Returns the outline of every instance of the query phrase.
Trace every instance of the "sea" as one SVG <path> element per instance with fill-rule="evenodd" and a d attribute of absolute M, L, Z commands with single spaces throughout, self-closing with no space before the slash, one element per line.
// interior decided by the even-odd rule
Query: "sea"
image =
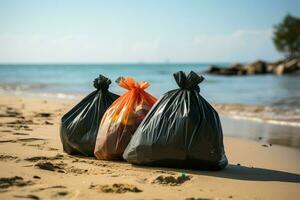
<path fill-rule="evenodd" d="M 249 123 L 258 123 L 250 126 L 253 127 L 268 126 L 264 129 L 271 129 L 268 124 L 273 124 L 273 130 L 286 130 L 287 134 L 298 134 L 297 139 L 296 146 L 300 148 L 300 76 L 294 76 L 255 75 L 251 76 L 224 76 L 212 75 L 205 73 L 209 66 L 214 65 L 220 65 L 226 67 L 230 63 L 120 63 L 108 64 L 0 64 L 0 95 L 14 95 L 27 96 L 41 98 L 80 99 L 94 90 L 93 85 L 93 80 L 101 74 L 111 79 L 112 83 L 109 90 L 120 95 L 126 92 L 124 88 L 119 87 L 114 81 L 121 76 L 126 77 L 130 76 L 137 81 L 147 81 L 151 85 L 146 91 L 159 98 L 167 91 L 178 88 L 173 76 L 174 72 L 183 71 L 188 74 L 191 70 L 205 77 L 205 80 L 199 84 L 200 89 L 200 93 L 208 102 L 218 105 L 238 105 L 239 109 L 234 112 L 229 112 L 232 118 L 224 117 L 225 128 L 234 135 L 241 131 L 235 130 L 235 121 L 229 122 L 234 118 L 240 117 L 240 120 L 253 120 Z M 244 116 L 240 114 L 246 110 L 249 111 Z M 257 109 L 243 109 L 248 107 Z M 263 110 L 263 113 L 256 111 Z M 234 117 L 231 114 L 236 113 Z"/>

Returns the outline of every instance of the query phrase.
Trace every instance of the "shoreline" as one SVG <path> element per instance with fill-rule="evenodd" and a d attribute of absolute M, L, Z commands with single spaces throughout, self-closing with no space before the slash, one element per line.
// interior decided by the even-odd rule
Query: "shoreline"
<path fill-rule="evenodd" d="M 267 123 L 276 125 L 291 126 L 300 128 L 300 107 L 294 106 L 294 107 L 262 105 L 256 105 L 233 103 L 211 103 L 212 106 L 217 110 L 219 114 L 224 116 L 229 117 L 236 119 L 243 119 L 251 121 L 254 121 L 262 123 Z M 79 101 L 88 94 L 78 94 L 72 93 L 68 94 L 64 93 L 7 93 L 0 93 L 0 98 L 1 96 L 18 97 L 32 98 L 41 99 L 51 99 L 55 100 L 55 99 L 72 101 L 76 102 Z"/>
<path fill-rule="evenodd" d="M 222 115 L 236 119 L 240 119 L 259 122 L 261 123 L 265 123 L 277 125 L 290 126 L 300 128 L 300 108 L 296 107 L 284 108 L 273 106 L 254 105 L 236 104 L 224 104 L 212 103 L 213 107 L 218 111 L 220 115 Z"/>
<path fill-rule="evenodd" d="M 6 199 L 25 197 L 30 198 L 36 197 L 40 199 L 90 199 L 94 198 L 111 199 L 185 199 L 193 198 L 214 199 L 246 199 L 297 199 L 300 195 L 300 167 L 299 149 L 292 148 L 276 145 L 271 146 L 263 140 L 256 141 L 245 138 L 238 138 L 225 135 L 224 140 L 226 154 L 229 160 L 229 165 L 223 171 L 202 171 L 196 170 L 137 166 L 121 161 L 102 161 L 84 157 L 67 155 L 62 150 L 59 134 L 59 125 L 61 116 L 75 105 L 75 101 L 56 99 L 51 100 L 39 98 L 1 96 L 0 101 L 1 114 L 0 141 L 0 176 L 1 180 L 0 197 Z M 163 184 L 156 181 L 160 177 L 179 177 L 184 172 L 191 179 L 177 185 Z M 13 178 L 18 180 L 11 185 L 4 185 L 4 178 Z M 54 166 L 53 171 L 44 169 L 38 166 L 46 166 Z"/>
<path fill-rule="evenodd" d="M 18 198 L 23 197 L 41 199 L 90 199 L 94 198 L 105 199 L 194 199 L 198 198 L 209 199 L 243 199 L 247 200 L 254 199 L 297 199 L 300 195 L 300 167 L 299 149 L 292 148 L 276 145 L 269 146 L 264 140 L 257 141 L 246 138 L 233 137 L 225 135 L 224 140 L 226 154 L 229 160 L 229 164 L 223 171 L 205 171 L 182 169 L 137 166 L 121 161 L 102 161 L 80 156 L 70 156 L 63 152 L 59 134 L 60 119 L 63 114 L 75 105 L 75 101 L 56 99 L 49 99 L 8 96 L 1 96 L 0 101 L 1 120 L 0 133 L 0 176 L 1 180 L 0 197 L 4 199 Z M 158 183 L 159 177 L 179 177 L 183 172 L 191 178 L 185 182 L 175 185 Z M 2 178 L 10 178 L 16 181 L 11 185 L 5 185 L 3 181 L 8 180 Z"/>

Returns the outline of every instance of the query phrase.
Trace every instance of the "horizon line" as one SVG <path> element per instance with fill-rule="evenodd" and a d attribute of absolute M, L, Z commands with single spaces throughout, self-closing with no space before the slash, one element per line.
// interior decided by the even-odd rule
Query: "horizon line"
<path fill-rule="evenodd" d="M 132 64 L 136 65 L 141 64 L 162 64 L 166 65 L 170 64 L 220 64 L 239 63 L 243 64 L 248 63 L 252 63 L 248 61 L 239 61 L 241 62 L 235 61 L 198 61 L 194 62 L 192 61 L 176 62 L 166 62 L 160 61 L 162 62 L 0 62 L 0 65 L 45 65 L 49 64 L 56 65 L 67 65 L 65 64 L 79 65 L 88 64 L 93 65 L 106 64 L 110 65 L 125 64 Z M 251 62 L 254 62 L 262 59 L 257 59 L 253 61 Z M 264 61 L 268 62 L 269 61 L 263 60 Z"/>

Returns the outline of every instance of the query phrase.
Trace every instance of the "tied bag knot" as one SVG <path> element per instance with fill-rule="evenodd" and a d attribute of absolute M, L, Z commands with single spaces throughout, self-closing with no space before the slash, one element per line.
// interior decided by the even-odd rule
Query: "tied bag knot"
<path fill-rule="evenodd" d="M 180 71 L 173 74 L 173 75 L 178 85 L 181 89 L 194 90 L 195 90 L 198 92 L 200 92 L 200 89 L 198 85 L 200 83 L 204 80 L 204 77 L 200 75 L 200 76 L 196 73 L 193 71 L 192 71 L 187 75 L 182 71 Z"/>
<path fill-rule="evenodd" d="M 119 77 L 116 81 L 117 84 L 122 87 L 128 90 L 132 90 L 137 89 L 143 90 L 147 89 L 150 85 L 148 82 L 142 81 L 140 83 L 136 82 L 133 78 L 129 77 L 123 78 L 125 77 Z"/>
<path fill-rule="evenodd" d="M 99 73 L 99 77 L 95 78 L 95 79 L 93 83 L 94 86 L 97 90 L 108 91 L 109 85 L 111 84 L 111 80 L 104 76 L 100 74 Z"/>

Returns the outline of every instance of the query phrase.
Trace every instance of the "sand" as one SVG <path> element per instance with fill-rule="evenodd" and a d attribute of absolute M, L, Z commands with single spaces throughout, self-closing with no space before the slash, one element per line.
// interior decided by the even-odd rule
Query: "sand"
<path fill-rule="evenodd" d="M 0 101 L 0 199 L 131 199 L 271 199 L 300 199 L 300 153 L 299 149 L 266 144 L 261 142 L 238 138 L 224 137 L 225 147 L 230 164 L 226 169 L 214 172 L 165 168 L 143 167 L 134 166 L 125 162 L 117 162 L 101 161 L 89 158 L 70 156 L 63 152 L 59 134 L 59 124 L 61 116 L 77 102 L 66 100 L 49 100 L 25 97 L 1 96 Z M 186 177 L 181 177 L 184 171 Z"/>

